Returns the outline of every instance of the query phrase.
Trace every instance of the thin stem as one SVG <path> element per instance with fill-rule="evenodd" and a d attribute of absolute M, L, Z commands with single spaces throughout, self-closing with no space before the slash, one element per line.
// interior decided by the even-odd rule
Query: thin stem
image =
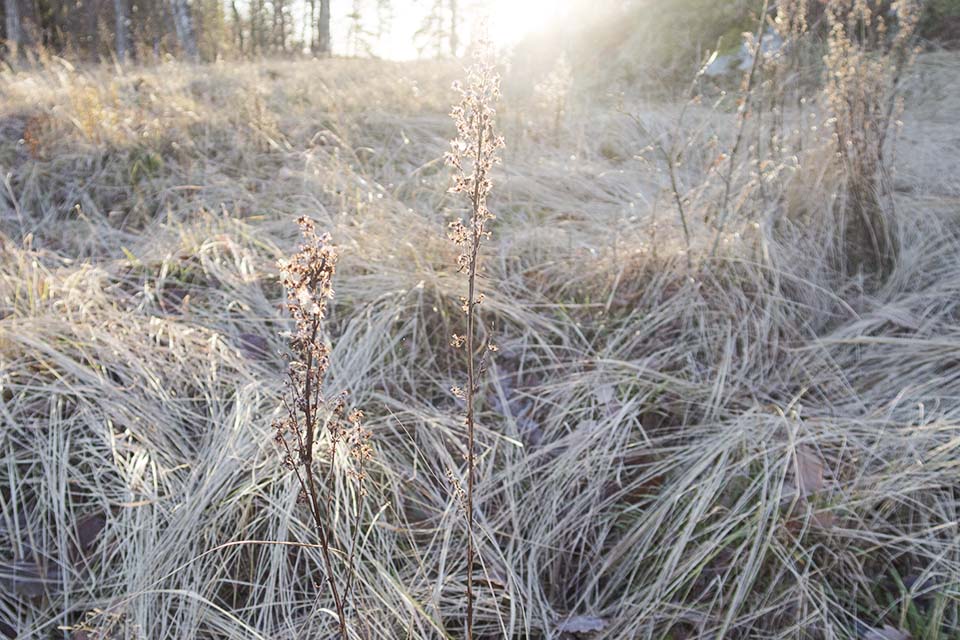
<path fill-rule="evenodd" d="M 715 257 L 729 212 L 728 207 L 733 174 L 736 164 L 735 162 L 743 140 L 746 123 L 749 113 L 753 86 L 760 59 L 763 55 L 763 33 L 766 17 L 769 7 L 769 0 L 765 0 L 760 16 L 757 29 L 754 56 L 750 71 L 744 86 L 743 97 L 744 102 L 740 113 L 738 130 L 736 140 L 730 156 L 728 170 L 724 178 L 724 191 L 716 233 L 711 247 L 710 258 Z"/>
<path fill-rule="evenodd" d="M 691 239 L 685 211 L 676 176 L 676 168 L 673 156 L 673 151 L 668 153 L 662 145 L 658 146 L 667 163 L 668 167 L 672 194 L 677 207 L 684 235 L 686 251 L 686 260 L 688 268 L 692 267 L 691 248 Z"/>
<path fill-rule="evenodd" d="M 311 388 L 313 380 L 314 352 L 312 348 L 319 333 L 320 321 L 318 316 L 312 323 L 310 339 L 307 343 L 307 353 L 304 394 L 304 413 L 306 436 L 302 455 L 306 479 L 306 490 L 321 546 L 321 551 L 327 575 L 327 580 L 333 596 L 340 626 L 340 635 L 343 640 L 348 640 L 348 636 L 344 606 L 335 580 L 332 560 L 329 551 L 329 537 L 320 513 L 316 482 L 313 467 L 313 449 L 316 422 L 314 414 L 314 406 L 311 401 Z"/>
<path fill-rule="evenodd" d="M 474 397 L 476 388 L 475 375 L 475 321 L 477 260 L 483 231 L 480 207 L 480 191 L 484 176 L 482 158 L 484 139 L 484 120 L 482 116 L 477 116 L 477 137 L 474 191 L 472 195 L 473 220 L 472 229 L 473 234 L 469 267 L 466 346 L 468 357 L 468 375 L 466 395 L 466 404 L 468 480 L 466 508 L 467 524 L 467 546 L 466 550 L 467 582 L 466 639 L 473 640 L 474 601 L 473 582 L 474 550 L 474 515 L 473 504 L 475 480 L 475 452 Z"/>
<path fill-rule="evenodd" d="M 358 485 L 356 497 L 356 503 L 354 527 L 354 536 L 348 556 L 347 563 L 348 568 L 344 592 L 344 596 L 348 603 L 351 600 L 356 578 L 355 564 L 356 552 L 359 545 L 361 527 L 362 511 L 363 483 L 364 465 L 362 459 L 358 462 Z"/>
<path fill-rule="evenodd" d="M 329 539 L 326 528 L 320 515 L 316 491 L 316 486 L 313 472 L 309 467 L 306 475 L 308 484 L 308 493 L 312 508 L 312 511 L 321 545 L 321 551 L 327 575 L 327 580 L 333 596 L 337 612 L 340 629 L 340 635 L 344 640 L 348 640 L 346 620 L 344 608 L 334 576 L 333 564 L 329 551 Z"/>

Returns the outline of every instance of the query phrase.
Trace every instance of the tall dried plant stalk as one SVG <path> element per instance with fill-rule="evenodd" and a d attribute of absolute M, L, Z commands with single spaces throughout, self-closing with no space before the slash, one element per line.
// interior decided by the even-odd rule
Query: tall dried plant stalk
<path fill-rule="evenodd" d="M 279 263 L 283 286 L 287 294 L 287 310 L 296 323 L 290 341 L 291 355 L 284 399 L 286 415 L 274 423 L 275 439 L 283 451 L 283 462 L 295 475 L 300 486 L 299 500 L 307 505 L 312 518 L 321 551 L 326 577 L 334 602 L 339 624 L 339 635 L 344 640 L 348 639 L 346 613 L 352 588 L 353 565 L 358 539 L 355 535 L 349 553 L 338 552 L 334 547 L 333 525 L 327 519 L 327 505 L 335 499 L 333 476 L 337 452 L 344 448 L 357 466 L 350 472 L 359 485 L 354 530 L 358 532 L 365 466 L 373 454 L 369 444 L 370 433 L 362 426 L 363 413 L 358 410 L 347 412 L 345 393 L 329 399 L 324 396 L 324 382 L 330 362 L 330 348 L 325 341 L 322 330 L 328 302 L 333 296 L 332 282 L 338 257 L 328 234 L 317 235 L 313 222 L 303 216 L 298 221 L 304 242 L 291 260 Z M 318 462 L 316 455 L 324 436 L 329 459 L 327 470 L 321 477 L 317 473 Z M 334 555 L 341 559 L 337 567 L 334 562 Z M 344 575 L 338 582 L 338 572 Z"/>
<path fill-rule="evenodd" d="M 488 224 L 495 218 L 486 205 L 492 186 L 490 173 L 494 165 L 500 162 L 498 153 L 504 144 L 495 127 L 495 107 L 500 97 L 500 77 L 496 70 L 490 45 L 483 44 L 476 55 L 474 64 L 468 69 L 466 86 L 455 83 L 454 88 L 460 95 L 460 101 L 450 113 L 457 127 L 457 134 L 446 157 L 447 164 L 452 167 L 454 182 L 451 192 L 466 195 L 470 204 L 470 218 L 465 221 L 459 218 L 450 224 L 450 236 L 460 251 L 457 264 L 459 271 L 468 275 L 468 295 L 460 300 L 467 319 L 466 335 L 453 335 L 451 345 L 455 348 L 467 348 L 467 390 L 454 387 L 454 394 L 466 400 L 467 455 L 468 477 L 464 509 L 467 523 L 467 538 L 466 639 L 473 640 L 475 592 L 473 587 L 474 547 L 475 433 L 475 396 L 478 390 L 478 371 L 482 366 L 482 360 L 478 362 L 476 341 L 477 307 L 484 297 L 477 292 L 478 259 L 482 242 L 489 237 Z"/>
<path fill-rule="evenodd" d="M 825 101 L 833 128 L 836 153 L 842 162 L 846 181 L 846 252 L 854 268 L 864 268 L 882 274 L 891 268 L 897 252 L 896 240 L 880 204 L 887 138 L 900 96 L 899 84 L 914 58 L 912 44 L 920 13 L 919 0 L 896 0 L 889 7 L 879 0 L 831 0 L 826 11 L 829 26 L 828 51 L 824 58 L 826 73 Z"/>
<path fill-rule="evenodd" d="M 770 0 L 765 0 L 759 15 L 757 29 L 755 35 L 747 41 L 748 46 L 752 52 L 752 62 L 741 83 L 740 98 L 737 114 L 737 131 L 732 149 L 728 159 L 727 170 L 723 177 L 723 194 L 718 214 L 717 226 L 710 252 L 710 258 L 715 256 L 730 213 L 729 206 L 734 171 L 737 166 L 737 159 L 745 138 L 746 126 L 751 114 L 754 87 L 763 56 L 763 37 Z"/>

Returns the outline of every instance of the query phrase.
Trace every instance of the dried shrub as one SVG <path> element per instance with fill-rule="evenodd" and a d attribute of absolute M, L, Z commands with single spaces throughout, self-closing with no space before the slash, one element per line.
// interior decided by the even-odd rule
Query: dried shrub
<path fill-rule="evenodd" d="M 891 127 L 900 109 L 899 87 L 905 71 L 913 60 L 912 41 L 920 12 L 916 3 L 910 0 L 896 1 L 889 5 L 878 0 L 832 0 L 827 11 L 829 30 L 825 68 L 824 103 L 832 126 L 835 151 L 842 166 L 845 183 L 837 209 L 843 234 L 847 270 L 884 275 L 892 269 L 898 252 L 897 239 L 890 212 L 882 205 L 882 198 L 886 188 L 886 147 Z"/>
<path fill-rule="evenodd" d="M 286 416 L 274 422 L 275 438 L 283 452 L 283 462 L 295 475 L 300 486 L 300 501 L 308 506 L 321 550 L 326 578 L 339 620 L 339 634 L 345 640 L 349 637 L 346 615 L 352 590 L 353 563 L 358 542 L 359 523 L 355 522 L 351 547 L 347 550 L 337 549 L 333 524 L 329 518 L 329 510 L 335 498 L 334 489 L 337 453 L 344 448 L 356 466 L 348 473 L 361 485 L 357 495 L 363 497 L 364 467 L 373 454 L 369 444 L 370 434 L 362 425 L 363 413 L 358 410 L 346 411 L 346 399 L 344 393 L 328 399 L 324 394 L 325 378 L 330 362 L 330 347 L 325 341 L 322 329 L 328 302 L 333 296 L 332 282 L 338 257 L 328 235 L 317 235 L 314 225 L 308 218 L 299 218 L 299 223 L 304 242 L 293 258 L 280 264 L 283 285 L 287 293 L 287 310 L 296 323 L 290 342 L 291 357 L 284 401 Z M 325 446 L 328 468 L 321 474 L 317 472 L 321 462 L 317 451 Z M 355 514 L 358 520 L 362 507 L 357 503 Z"/>

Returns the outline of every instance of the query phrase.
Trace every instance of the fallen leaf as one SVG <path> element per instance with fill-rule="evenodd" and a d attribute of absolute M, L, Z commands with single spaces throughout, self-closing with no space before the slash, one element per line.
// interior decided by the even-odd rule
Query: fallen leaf
<path fill-rule="evenodd" d="M 834 528 L 836 519 L 833 513 L 829 511 L 821 511 L 809 513 L 808 516 L 798 512 L 803 509 L 795 509 L 786 515 L 784 522 L 784 526 L 791 534 L 796 535 L 800 534 L 808 523 L 811 528 L 821 530 L 830 530 Z"/>
<path fill-rule="evenodd" d="M 599 403 L 603 405 L 608 405 L 613 403 L 615 399 L 614 388 L 610 385 L 603 385 L 595 388 L 593 394 Z"/>
<path fill-rule="evenodd" d="M 801 497 L 805 498 L 824 489 L 825 485 L 825 463 L 816 450 L 809 446 L 802 445 L 796 448 L 796 487 Z"/>
<path fill-rule="evenodd" d="M 183 308 L 184 301 L 189 298 L 189 294 L 186 289 L 176 286 L 165 286 L 160 293 L 158 301 L 159 305 L 164 312 L 168 311 L 172 312 Z"/>
<path fill-rule="evenodd" d="M 507 579 L 501 572 L 490 569 L 484 577 L 478 581 L 484 583 L 489 588 L 494 591 L 506 591 L 507 587 Z"/>
<path fill-rule="evenodd" d="M 60 581 L 60 570 L 56 566 L 43 571 L 37 563 L 28 561 L 14 561 L 12 562 L 0 562 L 0 589 L 22 598 L 37 598 L 47 593 L 56 591 Z"/>
<path fill-rule="evenodd" d="M 563 633 L 585 633 L 601 631 L 605 628 L 607 624 L 605 620 L 594 616 L 576 616 L 569 618 L 558 626 L 558 630 Z"/>
<path fill-rule="evenodd" d="M 863 640 L 912 640 L 912 635 L 889 625 L 885 625 L 882 629 L 870 629 L 865 632 L 863 636 Z"/>
<path fill-rule="evenodd" d="M 240 348 L 243 354 L 250 359 L 261 360 L 267 359 L 270 355 L 269 344 L 265 338 L 257 334 L 245 333 L 238 336 L 240 343 Z"/>
<path fill-rule="evenodd" d="M 106 518 L 102 511 L 85 516 L 77 522 L 76 528 L 78 541 L 81 551 L 86 552 L 90 551 L 95 546 L 96 542 L 106 523 Z"/>
<path fill-rule="evenodd" d="M 836 519 L 833 513 L 829 511 L 820 511 L 812 514 L 811 517 L 811 524 L 819 528 L 827 530 L 835 528 Z"/>

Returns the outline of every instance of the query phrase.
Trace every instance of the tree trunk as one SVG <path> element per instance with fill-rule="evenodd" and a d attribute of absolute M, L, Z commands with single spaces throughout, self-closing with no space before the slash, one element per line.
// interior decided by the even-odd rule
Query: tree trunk
<path fill-rule="evenodd" d="M 126 62 L 129 46 L 129 14 L 126 0 L 114 0 L 115 20 L 116 56 L 120 63 Z"/>
<path fill-rule="evenodd" d="M 267 51 L 268 37 L 266 22 L 265 7 L 264 0 L 257 0 L 256 5 L 257 9 L 257 48 L 261 56 Z"/>
<path fill-rule="evenodd" d="M 245 54 L 244 47 L 244 42 L 243 21 L 235 0 L 231 0 L 231 6 L 235 32 L 237 42 L 241 56 Z"/>
<path fill-rule="evenodd" d="M 450 30 L 449 35 L 450 41 L 451 55 L 455 58 L 458 54 L 459 43 L 458 38 L 458 0 L 450 0 Z"/>
<path fill-rule="evenodd" d="M 18 3 L 18 0 L 4 0 L 6 37 L 12 58 L 16 56 L 19 48 L 23 41 L 23 36 Z"/>
<path fill-rule="evenodd" d="M 309 0 L 308 7 L 309 5 L 309 17 L 306 21 L 306 25 L 308 26 L 309 34 L 307 41 L 308 46 L 311 53 L 315 53 L 317 44 L 315 35 L 316 33 L 316 0 Z"/>
<path fill-rule="evenodd" d="M 172 8 L 176 35 L 181 48 L 188 58 L 195 60 L 197 57 L 197 49 L 191 8 L 187 0 L 172 0 Z"/>
<path fill-rule="evenodd" d="M 286 11 L 285 6 L 282 0 L 274 0 L 275 4 L 277 8 L 278 16 L 279 31 L 278 35 L 280 52 L 284 54 L 286 53 L 286 41 L 287 37 L 286 24 Z"/>
<path fill-rule="evenodd" d="M 331 33 L 330 29 L 331 13 L 330 0 L 320 0 L 319 18 L 318 25 L 318 50 L 321 55 L 331 55 Z"/>
<path fill-rule="evenodd" d="M 277 0 L 273 0 L 272 4 L 273 4 L 272 18 L 270 39 L 271 47 L 275 52 L 278 48 L 278 10 L 277 6 L 278 4 Z"/>
<path fill-rule="evenodd" d="M 100 7 L 96 2 L 81 2 L 77 8 L 82 10 L 83 18 L 83 23 L 84 48 L 83 50 L 90 61 L 101 62 L 100 53 L 101 38 L 105 30 L 100 29 L 101 23 L 98 11 Z"/>
<path fill-rule="evenodd" d="M 260 7 L 258 2 L 254 1 L 250 3 L 250 10 L 249 20 L 250 24 L 249 41 L 249 48 L 251 57 L 255 56 L 259 49 L 260 27 L 258 23 Z"/>

